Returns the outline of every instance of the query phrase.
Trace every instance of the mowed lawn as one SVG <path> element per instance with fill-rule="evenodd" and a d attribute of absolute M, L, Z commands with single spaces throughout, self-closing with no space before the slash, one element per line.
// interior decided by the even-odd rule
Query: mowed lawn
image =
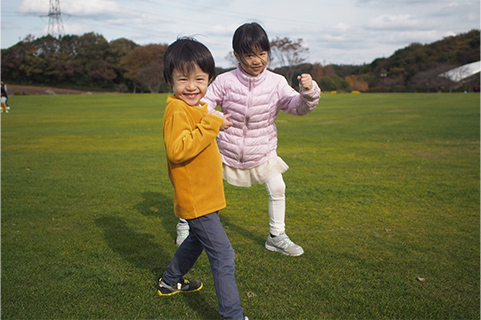
<path fill-rule="evenodd" d="M 236 275 L 245 314 L 254 319 L 480 319 L 480 94 L 324 94 L 317 109 L 305 117 L 278 114 L 279 155 L 291 166 L 284 176 L 287 187 L 287 231 L 293 241 L 303 246 L 305 254 L 299 257 L 290 257 L 265 250 L 264 242 L 269 230 L 266 187 L 238 188 L 225 184 L 227 208 L 221 211 L 221 219 L 236 252 Z M 11 96 L 11 113 L 1 115 L 1 319 L 220 319 L 208 258 L 204 253 L 186 278 L 201 279 L 206 286 L 198 293 L 161 298 L 156 294 L 156 281 L 165 269 L 175 251 L 176 224 L 162 138 L 162 120 L 166 94 L 124 95 Z"/>

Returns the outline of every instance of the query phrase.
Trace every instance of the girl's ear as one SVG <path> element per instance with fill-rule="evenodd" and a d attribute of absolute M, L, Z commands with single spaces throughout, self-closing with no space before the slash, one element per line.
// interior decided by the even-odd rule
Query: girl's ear
<path fill-rule="evenodd" d="M 239 54 L 234 51 L 234 55 L 238 62 L 241 63 L 242 61 L 241 60 L 241 56 L 240 58 Z"/>

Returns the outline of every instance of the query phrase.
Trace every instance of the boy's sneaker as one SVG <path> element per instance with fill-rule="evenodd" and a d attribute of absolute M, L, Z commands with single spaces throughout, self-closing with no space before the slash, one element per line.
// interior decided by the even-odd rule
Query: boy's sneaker
<path fill-rule="evenodd" d="M 178 247 L 182 244 L 184 240 L 188 237 L 189 233 L 189 227 L 188 223 L 183 223 L 179 222 L 177 225 L 176 230 L 177 228 L 177 234 L 176 243 Z"/>
<path fill-rule="evenodd" d="M 286 255 L 294 256 L 298 256 L 303 255 L 304 251 L 302 247 L 293 243 L 285 233 L 284 233 L 277 236 L 273 237 L 269 234 L 265 243 L 266 249 L 273 251 L 277 251 L 282 253 Z"/>
<path fill-rule="evenodd" d="M 194 280 L 191 282 L 182 278 L 181 279 L 176 285 L 172 286 L 170 286 L 163 282 L 162 279 L 159 279 L 158 294 L 160 296 L 169 296 L 184 292 L 195 292 L 200 290 L 204 287 L 202 282 L 198 280 Z"/>

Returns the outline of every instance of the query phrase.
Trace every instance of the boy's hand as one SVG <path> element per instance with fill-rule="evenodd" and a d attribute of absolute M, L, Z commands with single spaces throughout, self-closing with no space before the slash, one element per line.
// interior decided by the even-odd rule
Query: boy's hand
<path fill-rule="evenodd" d="M 303 74 L 297 77 L 297 78 L 301 87 L 307 91 L 312 89 L 313 87 L 312 80 L 312 76 L 309 74 Z"/>
<path fill-rule="evenodd" d="M 224 122 L 221 127 L 220 130 L 223 131 L 227 129 L 233 125 L 233 122 L 227 119 L 230 118 L 232 114 L 226 114 L 222 117 L 224 118 Z"/>

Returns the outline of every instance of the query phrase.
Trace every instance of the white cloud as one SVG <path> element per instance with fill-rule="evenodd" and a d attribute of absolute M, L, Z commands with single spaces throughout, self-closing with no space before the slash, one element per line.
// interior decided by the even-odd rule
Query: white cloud
<path fill-rule="evenodd" d="M 60 1 L 60 9 L 61 13 L 66 15 L 89 16 L 107 15 L 112 16 L 119 16 L 126 15 L 132 12 L 131 10 L 119 6 L 117 0 L 86 0 L 80 1 L 68 0 Z M 19 13 L 28 14 L 42 14 L 47 15 L 50 8 L 50 4 L 49 0 L 23 0 L 18 10 Z"/>
<path fill-rule="evenodd" d="M 443 18 L 444 19 L 450 19 L 451 21 L 464 22 L 479 22 L 480 16 L 480 1 L 465 1 L 464 3 L 452 2 L 442 5 L 436 10 L 433 13 L 434 16 Z"/>
<path fill-rule="evenodd" d="M 341 22 L 339 22 L 331 28 L 331 31 L 336 34 L 345 34 L 351 32 L 351 31 L 353 28 L 349 25 L 345 23 Z"/>
<path fill-rule="evenodd" d="M 117 1 L 111 0 L 84 0 L 80 1 L 66 0 L 62 0 L 61 3 L 61 11 L 72 15 L 87 16 L 96 16 L 100 15 L 119 16 L 123 14 L 127 14 L 129 10 L 123 8 L 118 5 Z"/>
<path fill-rule="evenodd" d="M 94 32 L 90 26 L 83 24 L 79 24 L 75 23 L 77 24 L 68 24 L 64 25 L 65 33 L 68 34 L 75 34 L 80 35 L 91 32 Z M 44 31 L 47 32 L 47 30 Z"/>
<path fill-rule="evenodd" d="M 48 14 L 49 8 L 49 1 L 47 0 L 23 0 L 21 4 L 18 9 L 19 14 L 20 13 L 27 14 Z"/>
<path fill-rule="evenodd" d="M 395 15 L 391 14 L 384 14 L 369 20 L 367 25 L 369 28 L 376 29 L 390 30 L 395 29 L 399 30 L 402 29 L 425 28 L 426 22 L 419 19 L 415 18 L 409 14 L 399 14 Z"/>

